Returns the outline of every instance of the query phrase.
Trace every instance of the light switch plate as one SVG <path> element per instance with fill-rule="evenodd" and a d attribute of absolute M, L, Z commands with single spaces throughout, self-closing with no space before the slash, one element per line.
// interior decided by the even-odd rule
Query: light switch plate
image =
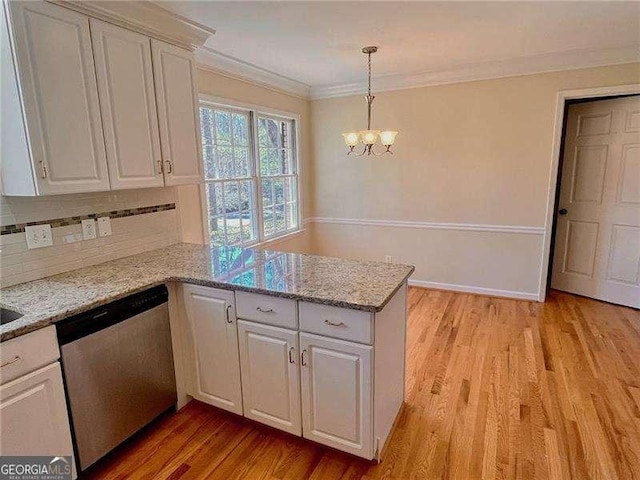
<path fill-rule="evenodd" d="M 112 233 L 111 228 L 110 217 L 106 216 L 107 217 L 100 217 L 97 219 L 98 229 L 98 233 L 100 237 L 110 236 Z"/>
<path fill-rule="evenodd" d="M 82 231 L 84 240 L 93 239 L 97 238 L 96 223 L 94 219 L 86 219 L 82 221 Z"/>
<path fill-rule="evenodd" d="M 31 249 L 45 247 L 54 245 L 53 244 L 51 224 L 43 224 L 45 225 L 26 226 L 25 229 L 27 245 L 28 249 Z"/>

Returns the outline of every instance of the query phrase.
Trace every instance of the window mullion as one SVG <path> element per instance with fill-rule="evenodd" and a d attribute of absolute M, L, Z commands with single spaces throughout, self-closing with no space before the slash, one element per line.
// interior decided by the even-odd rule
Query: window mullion
<path fill-rule="evenodd" d="M 255 186 L 254 193 L 255 197 L 254 199 L 256 222 L 256 228 L 258 243 L 262 242 L 265 236 L 264 233 L 263 210 L 262 200 L 263 196 L 262 189 L 262 184 L 260 172 L 259 155 L 258 117 L 256 111 L 250 111 L 250 117 L 252 134 L 251 139 L 252 164 Z"/>

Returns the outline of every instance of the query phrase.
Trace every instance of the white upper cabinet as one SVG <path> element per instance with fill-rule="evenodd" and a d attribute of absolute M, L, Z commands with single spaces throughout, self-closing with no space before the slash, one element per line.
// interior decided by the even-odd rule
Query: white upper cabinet
<path fill-rule="evenodd" d="M 111 189 L 164 186 L 154 86 L 150 39 L 146 36 L 91 18 L 91 32 L 96 68 Z"/>
<path fill-rule="evenodd" d="M 21 92 L 23 112 L 14 112 L 14 122 L 21 122 L 24 114 L 31 158 L 15 158 L 12 152 L 2 151 L 3 162 L 21 162 L 23 166 L 10 170 L 18 170 L 20 178 L 16 185 L 26 184 L 26 192 L 13 192 L 13 178 L 3 178 L 3 185 L 6 194 L 51 194 L 109 190 L 109 186 L 97 88 L 88 17 L 61 7 L 42 2 L 8 2 L 10 22 L 2 28 L 11 28 L 18 80 Z M 32 186 L 23 180 L 30 172 L 33 176 Z"/>
<path fill-rule="evenodd" d="M 157 40 L 152 40 L 153 63 L 161 141 L 162 155 L 164 161 L 165 181 L 168 186 L 200 182 L 202 176 L 202 169 L 198 105 L 195 63 L 193 53 Z"/>
<path fill-rule="evenodd" d="M 0 143 L 2 194 L 29 196 L 72 193 L 199 183 L 202 177 L 201 150 L 195 64 L 193 52 L 105 22 L 64 7 L 41 1 L 11 1 L 2 3 L 0 25 L 2 124 Z"/>

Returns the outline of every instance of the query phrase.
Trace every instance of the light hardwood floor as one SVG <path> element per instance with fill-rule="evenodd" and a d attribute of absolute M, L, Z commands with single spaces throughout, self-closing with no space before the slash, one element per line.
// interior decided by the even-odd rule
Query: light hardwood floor
<path fill-rule="evenodd" d="M 394 432 L 382 463 L 378 466 L 253 423 L 194 401 L 177 414 L 168 414 L 103 461 L 91 474 L 92 478 L 235 479 L 365 479 L 383 478 L 450 479 L 510 478 L 525 479 L 640 479 L 640 311 L 553 291 L 545 304 L 413 288 L 409 292 L 406 406 Z"/>

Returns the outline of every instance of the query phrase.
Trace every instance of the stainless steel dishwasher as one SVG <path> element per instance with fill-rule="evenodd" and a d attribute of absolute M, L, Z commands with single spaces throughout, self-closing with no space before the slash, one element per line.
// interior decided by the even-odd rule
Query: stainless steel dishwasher
<path fill-rule="evenodd" d="M 62 362 L 77 458 L 80 469 L 84 470 L 122 442 L 176 403 L 176 386 L 172 352 L 166 286 L 159 286 L 64 320 L 56 325 L 61 351 Z"/>

